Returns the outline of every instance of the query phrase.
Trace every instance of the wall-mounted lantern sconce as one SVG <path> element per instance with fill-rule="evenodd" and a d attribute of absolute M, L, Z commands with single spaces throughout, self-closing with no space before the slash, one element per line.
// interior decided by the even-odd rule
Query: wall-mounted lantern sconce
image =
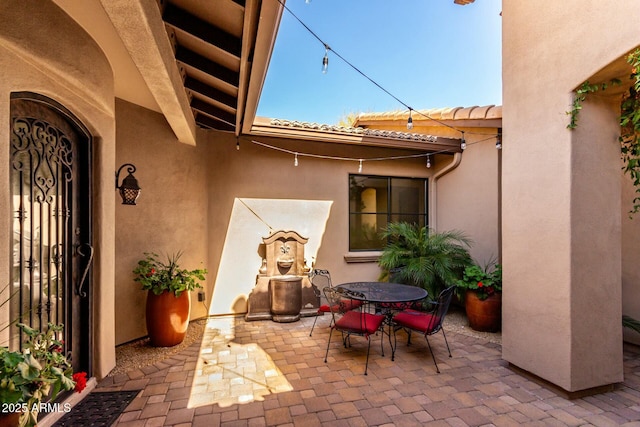
<path fill-rule="evenodd" d="M 136 167 L 132 164 L 127 163 L 121 166 L 116 173 L 116 189 L 119 189 L 121 197 L 123 201 L 122 204 L 129 205 L 136 205 L 136 201 L 139 196 L 141 189 L 138 184 L 137 180 L 132 173 L 136 171 Z M 119 175 L 121 171 L 126 166 L 128 174 L 123 180 L 121 185 L 119 185 Z"/>

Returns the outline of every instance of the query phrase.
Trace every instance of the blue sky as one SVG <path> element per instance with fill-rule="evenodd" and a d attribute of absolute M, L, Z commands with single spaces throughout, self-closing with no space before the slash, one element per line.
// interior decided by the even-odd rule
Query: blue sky
<path fill-rule="evenodd" d="M 366 75 L 399 99 L 402 104 L 359 74 L 330 51 L 328 73 L 322 74 L 322 59 L 325 53 L 324 45 L 306 30 L 288 11 L 284 11 L 258 109 L 258 116 L 332 124 L 351 113 L 405 110 L 404 103 L 415 109 L 501 104 L 501 0 L 478 0 L 466 6 L 455 5 L 453 0 L 312 0 L 309 4 L 302 0 L 289 0 L 286 4 L 320 39 Z"/>

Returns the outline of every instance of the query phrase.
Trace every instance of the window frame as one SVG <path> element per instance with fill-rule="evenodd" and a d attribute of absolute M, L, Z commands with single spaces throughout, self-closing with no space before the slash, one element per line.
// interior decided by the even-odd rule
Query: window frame
<path fill-rule="evenodd" d="M 354 248 L 352 240 L 352 218 L 356 215 L 386 215 L 386 224 L 390 223 L 394 217 L 405 215 L 414 215 L 423 220 L 425 227 L 429 226 L 429 177 L 414 177 L 353 173 L 348 174 L 348 192 L 349 196 L 348 203 L 348 249 L 350 253 L 377 252 L 384 250 L 384 242 L 380 248 Z M 386 211 L 382 212 L 377 210 L 375 212 L 363 214 L 364 213 L 352 210 L 352 179 L 355 177 L 363 177 L 369 179 L 386 179 Z M 423 209 L 424 213 L 416 212 L 396 212 L 392 211 L 394 192 L 393 180 L 406 180 L 419 181 L 422 187 L 422 196 L 425 204 L 421 207 L 418 199 L 418 210 Z M 396 192 L 398 187 L 396 184 Z"/>

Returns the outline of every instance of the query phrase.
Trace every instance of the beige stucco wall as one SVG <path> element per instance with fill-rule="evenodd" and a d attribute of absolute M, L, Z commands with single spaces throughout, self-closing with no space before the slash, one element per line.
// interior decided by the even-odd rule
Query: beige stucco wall
<path fill-rule="evenodd" d="M 299 157 L 299 166 L 295 168 L 293 155 L 259 146 L 243 137 L 238 151 L 233 134 L 211 131 L 200 131 L 197 147 L 179 145 L 159 115 L 119 100 L 116 105 L 118 129 L 118 164 L 132 162 L 138 167 L 137 175 L 143 190 L 138 206 L 116 206 L 118 263 L 116 268 L 117 342 L 124 342 L 144 335 L 144 295 L 133 281 L 131 271 L 143 251 L 154 250 L 161 253 L 189 244 L 192 265 L 206 256 L 205 266 L 210 270 L 206 293 L 209 315 L 246 312 L 246 299 L 253 288 L 260 265 L 257 247 L 269 233 L 269 226 L 295 229 L 321 239 L 308 243 L 307 264 L 330 270 L 335 283 L 360 280 L 375 280 L 380 273 L 376 262 L 347 262 L 348 246 L 348 174 L 358 172 L 358 162 Z M 485 260 L 498 255 L 496 166 L 498 153 L 494 140 L 474 144 L 481 136 L 470 136 L 468 149 L 459 168 L 441 178 L 437 187 L 430 186 L 430 201 L 438 211 L 440 231 L 455 226 L 464 231 L 476 242 L 471 250 L 476 259 Z M 355 159 L 396 156 L 413 152 L 282 139 L 265 141 L 269 144 L 294 151 Z M 431 177 L 454 160 L 452 156 L 436 156 L 431 169 L 425 168 L 425 158 L 398 160 L 365 162 L 362 173 L 375 175 L 409 177 Z M 455 188 L 457 182 L 483 166 L 495 172 L 460 189 Z M 260 228 L 260 221 L 245 208 L 240 199 L 260 214 L 267 224 Z M 206 314 L 202 304 L 194 302 L 193 318 Z M 279 211 L 272 207 L 282 200 L 295 211 Z M 184 209 L 165 211 L 166 204 L 179 205 Z M 245 246 L 245 255 L 237 252 L 238 243 Z M 445 179 L 462 172 L 461 177 L 450 182 Z M 476 209 L 464 208 L 470 200 L 474 201 Z M 223 252 L 232 246 L 235 251 L 232 256 Z M 475 210 L 489 212 L 480 216 Z M 238 221 L 247 221 L 245 228 Z M 188 231 L 181 224 L 189 224 Z"/>
<path fill-rule="evenodd" d="M 114 315 L 114 237 L 113 233 L 114 217 L 113 174 L 115 159 L 115 134 L 113 92 L 113 75 L 109 64 L 99 47 L 87 36 L 85 32 L 57 7 L 48 1 L 29 2 L 7 0 L 0 3 L 0 69 L 2 73 L 0 80 L 0 164 L 9 165 L 9 109 L 10 93 L 16 91 L 29 91 L 47 96 L 62 104 L 83 122 L 93 136 L 94 148 L 93 176 L 94 180 L 93 221 L 95 255 L 93 268 L 94 304 L 95 312 L 93 334 L 94 340 L 93 359 L 94 375 L 100 378 L 108 373 L 115 364 Z M 10 210 L 9 167 L 0 167 L 0 241 L 4 242 L 0 247 L 0 283 L 8 282 L 11 259 L 10 235 L 13 215 Z"/>
<path fill-rule="evenodd" d="M 294 156 L 258 146 L 247 140 L 242 139 L 240 151 L 236 150 L 236 142 L 233 136 L 221 133 L 210 133 L 207 143 L 209 147 L 209 163 L 216 166 L 209 169 L 209 238 L 210 262 L 213 270 L 217 270 L 225 239 L 234 239 L 226 233 L 235 198 L 258 199 L 286 199 L 331 202 L 330 212 L 316 258 L 316 268 L 330 269 L 334 283 L 361 280 L 374 280 L 380 275 L 376 262 L 362 263 L 347 263 L 344 258 L 348 251 L 348 174 L 358 172 L 358 162 L 299 157 L 299 167 L 294 167 Z M 385 157 L 395 155 L 397 151 L 345 146 L 329 147 L 325 144 L 286 140 L 272 141 L 268 144 L 302 152 L 353 158 Z M 365 164 L 361 173 L 368 174 L 413 177 L 428 177 L 432 171 L 425 168 L 424 159 L 371 162 Z M 231 293 L 247 294 L 253 286 L 261 263 L 252 258 L 253 265 L 247 264 L 247 259 L 237 259 L 237 269 L 248 270 L 252 276 L 248 283 L 217 283 L 216 286 L 226 286 Z M 269 228 L 265 226 L 264 233 L 255 236 L 255 243 L 246 248 L 253 255 L 262 238 L 268 235 Z M 306 215 L 302 210 L 298 215 Z"/>
<path fill-rule="evenodd" d="M 134 280 L 133 270 L 145 252 L 155 252 L 164 260 L 167 255 L 180 251 L 184 252 L 179 263 L 181 267 L 191 269 L 207 267 L 207 214 L 206 170 L 218 166 L 209 162 L 201 145 L 193 146 L 180 143 L 161 114 L 118 99 L 116 103 L 117 143 L 116 168 L 125 163 L 133 163 L 137 169 L 135 175 L 142 190 L 136 206 L 123 205 L 113 186 L 110 193 L 119 200 L 116 206 L 116 226 L 115 230 L 117 262 L 115 267 L 116 303 L 116 342 L 120 344 L 146 335 L 145 314 L 146 294 Z M 197 300 L 197 292 L 193 291 L 191 319 L 206 316 L 206 307 Z M 123 171 L 121 179 L 127 174 Z"/>
<path fill-rule="evenodd" d="M 622 180 L 623 181 L 622 192 L 622 211 L 621 213 L 622 233 L 622 313 L 640 321 L 640 266 L 638 262 L 638 254 L 640 254 L 640 216 L 636 214 L 632 216 L 628 213 L 633 209 L 633 199 L 638 196 L 629 177 L 625 175 Z M 640 334 L 627 328 L 623 328 L 624 340 L 636 344 L 640 344 Z"/>
<path fill-rule="evenodd" d="M 146 335 L 144 323 L 144 294 L 133 280 L 132 270 L 144 251 L 155 251 L 161 254 L 180 249 L 185 250 L 184 265 L 194 268 L 202 261 L 209 272 L 205 293 L 210 315 L 246 312 L 246 298 L 253 288 L 261 261 L 256 255 L 257 247 L 270 232 L 267 226 L 255 233 L 254 240 L 246 243 L 246 256 L 223 257 L 223 249 L 228 241 L 246 237 L 228 234 L 234 202 L 241 198 L 254 208 L 253 198 L 270 203 L 283 198 L 300 211 L 276 213 L 272 223 L 279 223 L 284 228 L 296 228 L 295 224 L 302 224 L 316 233 L 318 225 L 322 241 L 308 243 L 314 248 L 316 267 L 330 270 L 335 283 L 359 280 L 375 280 L 380 273 L 376 262 L 346 263 L 345 256 L 348 252 L 348 173 L 357 173 L 358 162 L 299 157 L 299 167 L 294 166 L 294 156 L 255 145 L 243 137 L 240 150 L 236 150 L 236 138 L 231 134 L 212 131 L 199 131 L 197 147 L 179 144 L 161 115 L 118 99 L 116 105 L 117 129 L 117 164 L 132 163 L 137 167 L 136 175 L 143 190 L 136 207 L 116 205 L 116 342 L 121 343 Z M 267 143 L 297 151 L 351 158 L 387 157 L 409 152 L 285 140 L 272 140 Z M 424 159 L 400 160 L 365 163 L 362 173 L 408 177 L 428 177 L 452 160 L 450 156 L 444 156 L 430 169 L 426 169 Z M 207 315 L 206 307 L 192 297 L 192 318 Z M 228 273 L 218 279 L 222 261 L 232 264 L 224 266 L 225 271 L 236 270 L 238 275 L 230 281 Z M 211 298 L 224 299 L 223 307 Z M 290 223 L 281 218 L 289 216 Z"/>
<path fill-rule="evenodd" d="M 639 43 L 637 28 L 640 12 L 635 1 L 618 1 L 614 7 L 585 7 L 579 0 L 526 2 L 505 0 L 503 4 L 503 196 L 502 200 L 504 280 L 503 309 L 503 357 L 509 362 L 569 391 L 578 391 L 622 381 L 621 310 L 621 229 L 620 164 L 617 145 L 616 110 L 610 100 L 594 98 L 582 111 L 578 130 L 571 132 L 566 128 L 573 89 Z"/>
<path fill-rule="evenodd" d="M 418 116 L 414 123 L 413 132 L 445 138 L 460 139 L 463 131 L 468 148 L 462 152 L 458 161 L 451 155 L 438 154 L 431 157 L 432 167 L 430 174 L 431 179 L 429 193 L 430 227 L 437 231 L 459 230 L 471 239 L 470 255 L 482 266 L 492 261 L 501 261 L 500 226 L 501 216 L 500 209 L 501 173 L 500 166 L 501 150 L 496 149 L 496 137 L 498 133 L 495 122 L 500 122 L 500 116 L 491 118 L 492 124 L 484 124 L 484 120 L 474 115 L 473 119 L 451 121 L 441 124 L 431 120 L 425 120 Z M 406 132 L 406 119 L 400 115 L 395 118 L 381 119 L 378 124 L 373 120 L 367 121 L 367 128 Z"/>
<path fill-rule="evenodd" d="M 466 135 L 467 147 L 462 154 L 461 165 L 437 180 L 437 229 L 442 230 L 463 230 L 473 242 L 470 252 L 475 261 L 484 266 L 491 262 L 500 262 L 500 255 L 499 173 L 499 159 L 502 151 L 496 149 L 496 139 L 485 135 L 497 134 L 497 128 L 483 128 L 474 130 L 467 129 Z"/>

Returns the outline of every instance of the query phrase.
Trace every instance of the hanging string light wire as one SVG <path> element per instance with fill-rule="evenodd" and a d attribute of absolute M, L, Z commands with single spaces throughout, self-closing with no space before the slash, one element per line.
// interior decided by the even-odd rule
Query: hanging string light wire
<path fill-rule="evenodd" d="M 275 0 L 296 20 L 315 38 L 325 47 L 325 56 L 323 59 L 323 73 L 326 72 L 325 61 L 328 66 L 328 52 L 330 51 L 337 57 L 359 74 L 388 95 L 409 110 L 410 118 L 412 126 L 411 112 L 415 112 L 415 113 L 450 129 L 460 132 L 464 135 L 464 131 L 457 128 L 444 122 L 434 118 L 419 110 L 415 110 L 366 74 L 333 49 L 322 39 L 306 24 L 292 11 L 286 6 L 283 0 Z M 491 135 L 484 133 L 477 133 L 467 132 L 467 134 L 480 135 Z"/>
<path fill-rule="evenodd" d="M 305 153 L 271 145 L 255 140 L 251 140 L 252 143 L 262 147 L 277 151 L 286 153 L 294 156 L 294 165 L 297 166 L 299 157 L 305 157 L 332 160 L 357 162 L 359 166 L 359 171 L 361 171 L 363 163 L 367 162 L 382 161 L 399 160 L 426 157 L 430 166 L 430 157 L 439 154 L 450 153 L 450 150 L 442 150 L 433 152 L 408 155 L 390 156 L 387 157 L 357 158 L 334 156 L 309 153 Z M 490 136 L 490 137 L 475 141 L 471 143 L 466 143 L 466 147 L 468 147 L 485 141 L 494 139 L 495 135 Z"/>

